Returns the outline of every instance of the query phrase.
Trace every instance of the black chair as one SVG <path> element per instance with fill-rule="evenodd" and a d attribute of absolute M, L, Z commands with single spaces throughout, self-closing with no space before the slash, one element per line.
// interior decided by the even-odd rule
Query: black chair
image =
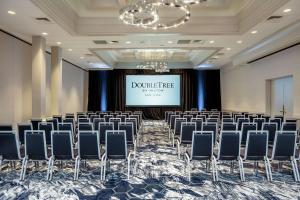
<path fill-rule="evenodd" d="M 40 122 L 38 128 L 39 126 L 38 130 L 40 131 L 44 131 L 45 133 L 46 140 L 46 144 L 49 145 L 51 144 L 51 133 L 54 129 L 53 127 L 53 123 L 49 122 Z"/>
<path fill-rule="evenodd" d="M 125 160 L 127 163 L 127 179 L 129 180 L 130 175 L 131 159 L 131 155 L 133 155 L 132 151 L 128 153 L 126 138 L 126 135 L 125 131 L 111 131 L 107 130 L 106 133 L 105 152 L 102 157 L 101 161 L 102 165 L 101 174 L 102 180 L 105 180 L 106 174 L 106 169 L 107 161 L 116 160 Z"/>
<path fill-rule="evenodd" d="M 234 119 L 232 118 L 223 118 L 222 121 L 222 123 L 234 123 Z"/>
<path fill-rule="evenodd" d="M 202 124 L 202 129 L 200 130 L 205 131 L 211 131 L 213 132 L 214 140 L 214 144 L 216 144 L 217 138 L 218 128 L 218 124 L 216 123 L 209 123 L 207 122 Z"/>
<path fill-rule="evenodd" d="M 101 122 L 105 122 L 105 119 L 103 118 L 94 118 L 93 121 L 94 130 L 99 130 L 99 123 Z"/>
<path fill-rule="evenodd" d="M 206 120 L 207 116 L 203 114 L 199 115 L 197 115 L 196 118 L 201 118 L 202 120 L 202 122 L 206 122 Z"/>
<path fill-rule="evenodd" d="M 42 122 L 42 119 L 32 119 L 30 120 L 32 125 L 33 130 L 38 130 L 39 123 Z"/>
<path fill-rule="evenodd" d="M 121 120 L 121 122 L 125 122 L 125 119 L 128 117 L 124 114 L 120 114 L 122 115 L 117 115 L 116 118 L 120 118 Z"/>
<path fill-rule="evenodd" d="M 25 131 L 28 130 L 33 130 L 32 125 L 31 123 L 21 123 L 17 125 L 18 127 L 18 136 L 20 144 L 23 145 L 24 143 Z"/>
<path fill-rule="evenodd" d="M 281 123 L 285 122 L 284 121 L 284 116 L 280 115 L 275 115 L 274 118 L 277 118 L 281 120 Z M 280 131 L 280 128 L 279 129 Z"/>
<path fill-rule="evenodd" d="M 285 122 L 290 123 L 297 123 L 297 119 L 289 118 L 285 120 Z"/>
<path fill-rule="evenodd" d="M 212 170 L 213 180 L 215 181 L 217 180 L 216 175 L 217 177 L 216 159 L 213 153 L 214 145 L 213 132 L 211 131 L 194 131 L 192 138 L 192 143 L 191 152 L 186 151 L 188 152 L 185 153 L 185 157 L 187 161 L 188 173 L 189 177 L 189 181 L 191 181 L 191 163 L 194 161 L 210 161 L 212 164 Z M 207 165 L 206 167 L 206 171 L 208 169 Z"/>
<path fill-rule="evenodd" d="M 260 162 L 264 162 L 266 174 L 268 181 L 272 181 L 272 179 L 270 175 L 271 167 L 270 162 L 268 158 L 268 132 L 266 131 L 255 131 L 249 130 L 247 134 L 247 139 L 244 157 L 243 161 L 246 162 L 254 162 L 254 168 L 257 175 L 258 171 L 258 163 Z"/>
<path fill-rule="evenodd" d="M 282 123 L 281 118 L 272 118 L 268 121 L 271 123 L 276 123 L 277 125 L 277 130 L 281 130 L 281 127 Z"/>
<path fill-rule="evenodd" d="M 172 143 L 174 148 L 175 140 L 176 139 L 180 136 L 181 127 L 181 125 L 183 122 L 187 122 L 187 119 L 185 118 L 176 118 L 175 120 L 174 127 L 174 131 L 172 133 Z"/>
<path fill-rule="evenodd" d="M 249 118 L 251 123 L 254 122 L 254 119 L 259 117 L 256 116 L 258 115 L 249 115 L 248 118 Z"/>
<path fill-rule="evenodd" d="M 134 135 L 134 127 L 132 122 L 120 122 L 118 125 L 118 130 L 121 131 L 125 131 L 126 135 L 126 137 L 127 145 L 132 146 L 133 146 L 134 151 L 134 155 L 136 155 L 137 140 L 136 139 Z"/>
<path fill-rule="evenodd" d="M 75 167 L 74 180 L 78 180 L 80 169 L 80 163 L 83 159 L 85 161 L 90 160 L 101 161 L 100 143 L 100 139 L 99 134 L 97 131 L 80 131 L 78 134 L 78 155 L 76 158 L 75 163 Z"/>
<path fill-rule="evenodd" d="M 91 123 L 79 123 L 78 126 L 78 132 L 83 131 L 93 131 L 94 129 L 93 124 Z"/>
<path fill-rule="evenodd" d="M 268 143 L 269 145 L 273 145 L 276 133 L 278 130 L 278 124 L 274 122 L 273 123 L 271 122 L 267 123 L 263 123 L 262 127 L 262 131 L 267 131 L 268 133 Z"/>
<path fill-rule="evenodd" d="M 245 118 L 245 116 L 240 114 L 235 114 L 234 116 L 235 122 L 239 123 L 238 122 L 240 118 L 241 119 Z"/>
<path fill-rule="evenodd" d="M 237 127 L 237 123 L 230 122 L 232 123 L 222 123 L 221 130 L 222 131 L 237 131 L 238 125 Z"/>
<path fill-rule="evenodd" d="M 297 129 L 297 124 L 292 122 L 285 122 L 283 123 L 282 124 L 281 131 L 296 131 Z"/>
<path fill-rule="evenodd" d="M 285 162 L 290 162 L 292 166 L 294 178 L 296 182 L 300 181 L 299 173 L 297 163 L 295 156 L 296 147 L 297 147 L 296 143 L 297 137 L 297 132 L 295 131 L 277 131 L 276 134 L 272 153 L 271 162 L 276 161 L 278 161 L 279 164 Z"/>
<path fill-rule="evenodd" d="M 51 143 L 52 147 L 51 152 L 51 156 L 48 162 L 48 168 L 47 179 L 51 181 L 53 173 L 53 168 L 55 161 L 66 161 L 75 160 L 74 156 L 73 145 L 73 139 L 72 132 L 63 130 L 64 131 L 58 130 L 60 131 L 52 131 L 51 134 Z"/>
<path fill-rule="evenodd" d="M 0 131 L 13 131 L 13 126 L 10 124 L 0 124 Z"/>
<path fill-rule="evenodd" d="M 242 145 L 246 145 L 247 136 L 249 131 L 256 131 L 257 129 L 257 123 L 253 123 L 255 122 L 251 123 L 243 123 L 242 126 L 241 133 L 242 139 L 241 143 Z"/>
<path fill-rule="evenodd" d="M 265 122 L 269 122 L 269 121 L 271 117 L 268 115 L 263 115 L 260 117 L 265 119 Z"/>
<path fill-rule="evenodd" d="M 221 161 L 224 162 L 228 162 L 228 161 L 232 163 L 231 168 L 231 172 L 233 172 L 233 162 L 236 161 L 238 162 L 240 174 L 241 181 L 245 180 L 244 176 L 243 161 L 240 155 L 241 135 L 239 131 L 222 131 L 220 137 L 220 141 L 218 151 L 219 149 L 216 161 L 216 165 Z M 218 181 L 218 171 L 216 166 L 216 180 Z"/>
<path fill-rule="evenodd" d="M 57 118 L 53 118 L 51 119 L 47 119 L 46 122 L 54 124 L 53 125 L 53 130 L 58 130 L 58 119 Z"/>
<path fill-rule="evenodd" d="M 191 145 L 193 136 L 193 132 L 196 131 L 196 122 L 182 122 L 181 124 L 180 137 L 176 139 L 177 149 L 178 156 L 180 159 L 180 146 L 183 145 Z"/>
<path fill-rule="evenodd" d="M 253 121 L 255 123 L 257 123 L 257 130 L 262 130 L 262 124 L 266 122 L 266 119 L 264 118 L 254 118 Z"/>
<path fill-rule="evenodd" d="M 105 122 L 109 122 L 109 119 L 115 117 L 112 115 L 104 115 Z"/>
<path fill-rule="evenodd" d="M 119 118 L 110 118 L 109 121 L 110 122 L 114 124 L 114 130 L 118 130 L 118 125 L 121 121 L 121 119 Z"/>
<path fill-rule="evenodd" d="M 90 119 L 88 118 L 78 118 L 77 122 L 79 123 L 77 124 L 84 123 L 90 123 Z"/>
<path fill-rule="evenodd" d="M 62 123 L 62 115 L 53 115 L 52 119 L 53 117 L 53 119 L 57 119 L 58 124 L 59 123 Z"/>
<path fill-rule="evenodd" d="M 104 145 L 106 140 L 105 139 L 106 135 L 106 131 L 109 130 L 114 130 L 114 124 L 110 122 L 100 122 L 99 125 L 99 132 L 100 144 L 103 145 Z"/>
<path fill-rule="evenodd" d="M 10 161 L 16 162 L 17 161 L 21 161 L 20 149 L 18 135 L 13 131 L 0 131 L 0 170 L 1 172 L 3 162 Z"/>
<path fill-rule="evenodd" d="M 71 132 L 72 140 L 75 144 L 75 137 L 76 139 L 75 134 L 74 128 L 72 123 L 59 123 L 58 126 L 58 131 L 69 131 Z"/>
<path fill-rule="evenodd" d="M 99 118 L 99 115 L 95 114 L 91 115 L 89 117 L 91 123 L 94 123 L 94 119 Z"/>
<path fill-rule="evenodd" d="M 139 145 L 140 141 L 141 137 L 140 139 L 141 136 L 138 129 L 137 124 L 137 119 L 135 118 L 127 118 L 126 117 L 125 122 L 129 122 L 133 123 L 134 133 L 134 135 L 137 141 L 137 146 Z"/>
<path fill-rule="evenodd" d="M 191 119 L 194 117 L 191 115 L 182 115 L 184 116 L 182 117 L 187 119 L 187 122 L 191 122 Z"/>
<path fill-rule="evenodd" d="M 196 124 L 196 131 L 201 131 L 202 129 L 202 125 L 203 121 L 202 118 L 193 118 L 192 117 L 191 122 L 195 122 Z"/>
<path fill-rule="evenodd" d="M 206 122 L 209 123 L 219 123 L 219 118 L 207 118 Z"/>
<path fill-rule="evenodd" d="M 70 118 L 74 120 L 75 119 L 75 115 L 72 113 L 66 113 L 65 115 L 65 119 L 69 118 L 68 119 Z"/>
<path fill-rule="evenodd" d="M 45 131 L 35 130 L 31 130 L 33 131 L 25 131 L 25 155 L 22 162 L 22 167 L 20 176 L 20 180 L 24 180 L 25 178 L 27 167 L 28 161 L 38 161 L 36 162 L 44 161 L 48 161 L 49 159 L 47 153 L 47 148 Z"/>
<path fill-rule="evenodd" d="M 62 123 L 71 123 L 73 126 L 74 128 L 74 118 L 66 118 L 62 120 Z"/>
<path fill-rule="evenodd" d="M 141 125 L 141 116 L 139 115 L 130 115 L 129 118 L 135 118 L 137 122 L 137 128 L 140 129 Z"/>
<path fill-rule="evenodd" d="M 237 125 L 238 123 L 238 131 L 241 131 L 242 127 L 242 124 L 245 123 L 250 123 L 250 119 L 248 118 L 238 118 Z"/>

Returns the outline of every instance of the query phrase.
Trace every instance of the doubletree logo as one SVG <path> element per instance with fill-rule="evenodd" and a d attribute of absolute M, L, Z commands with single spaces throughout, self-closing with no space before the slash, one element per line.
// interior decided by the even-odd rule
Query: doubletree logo
<path fill-rule="evenodd" d="M 131 87 L 134 88 L 161 88 L 159 89 L 164 88 L 174 88 L 174 83 L 170 82 L 132 82 Z"/>

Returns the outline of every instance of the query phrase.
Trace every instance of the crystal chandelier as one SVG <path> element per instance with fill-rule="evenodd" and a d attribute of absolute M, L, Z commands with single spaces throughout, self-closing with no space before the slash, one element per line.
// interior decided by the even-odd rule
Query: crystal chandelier
<path fill-rule="evenodd" d="M 154 70 L 156 72 L 160 73 L 169 71 L 168 66 L 168 58 L 172 56 L 172 52 L 170 52 L 166 50 L 161 50 L 157 49 L 159 50 L 148 50 L 138 51 L 136 52 L 136 56 L 138 59 L 142 59 L 146 61 L 144 61 L 139 63 L 136 67 L 138 69 L 150 70 Z"/>
<path fill-rule="evenodd" d="M 208 0 L 131 0 L 130 3 L 121 9 L 119 18 L 126 24 L 144 28 L 147 29 L 151 29 L 155 30 L 162 29 L 167 29 L 177 27 L 189 21 L 191 16 L 190 9 L 190 5 L 197 4 L 207 1 Z M 158 10 L 162 8 L 170 8 L 174 9 L 174 12 L 183 13 L 180 17 L 166 22 L 162 22 L 161 18 L 158 11 Z"/>

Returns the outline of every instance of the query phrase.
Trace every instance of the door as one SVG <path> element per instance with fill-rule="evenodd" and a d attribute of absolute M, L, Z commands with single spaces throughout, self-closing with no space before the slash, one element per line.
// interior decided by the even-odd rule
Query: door
<path fill-rule="evenodd" d="M 283 115 L 286 117 L 292 117 L 293 115 L 293 78 L 294 77 L 290 76 L 288 77 L 280 78 L 272 80 L 271 83 L 271 114 L 272 116 L 277 115 Z"/>

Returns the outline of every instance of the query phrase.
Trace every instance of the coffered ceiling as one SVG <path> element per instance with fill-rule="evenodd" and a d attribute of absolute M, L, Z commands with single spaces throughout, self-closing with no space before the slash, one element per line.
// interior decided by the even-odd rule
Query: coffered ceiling
<path fill-rule="evenodd" d="M 159 52 L 165 52 L 169 55 L 168 60 L 173 68 L 192 68 L 205 67 L 218 68 L 230 62 L 238 60 L 238 63 L 247 62 L 247 57 L 252 59 L 293 43 L 300 41 L 300 0 L 209 0 L 205 3 L 193 6 L 191 10 L 191 20 L 180 27 L 166 30 L 147 30 L 123 24 L 119 19 L 119 9 L 127 4 L 129 0 L 7 0 L 0 0 L 0 28 L 15 35 L 31 43 L 32 35 L 40 35 L 44 32 L 49 33 L 46 35 L 48 50 L 51 46 L 60 45 L 63 49 L 63 56 L 70 61 L 86 69 L 119 68 L 134 68 L 136 63 L 149 59 L 138 55 L 145 54 L 153 56 Z M 178 12 L 168 9 L 158 10 L 164 19 L 177 18 Z M 14 10 L 16 15 L 8 15 L 7 10 Z M 272 20 L 267 19 L 272 16 L 281 16 Z M 47 18 L 49 21 L 35 19 L 37 18 Z M 290 12 L 283 11 L 291 8 Z"/>

